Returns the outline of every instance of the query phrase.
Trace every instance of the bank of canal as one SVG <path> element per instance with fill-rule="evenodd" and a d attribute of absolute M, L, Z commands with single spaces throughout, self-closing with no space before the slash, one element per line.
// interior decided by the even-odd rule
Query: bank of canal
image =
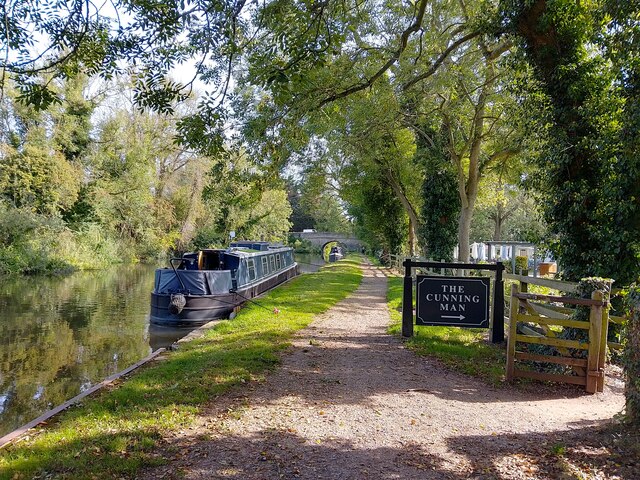
<path fill-rule="evenodd" d="M 249 304 L 233 321 L 223 321 L 207 331 L 202 338 L 185 343 L 178 350 L 164 354 L 164 360 L 144 367 L 114 389 L 105 390 L 60 415 L 46 427 L 34 430 L 26 439 L 0 449 L 0 479 L 20 477 L 31 478 L 37 475 L 70 478 L 134 477 L 141 468 L 164 462 L 156 449 L 163 438 L 190 426 L 200 411 L 218 395 L 233 387 L 260 378 L 279 363 L 279 352 L 288 347 L 293 334 L 307 325 L 318 315 L 354 291 L 362 278 L 358 260 L 346 260 L 332 265 L 315 274 L 300 276 L 260 297 L 260 306 Z"/>
<path fill-rule="evenodd" d="M 63 277 L 48 276 L 5 278 L 0 281 L 0 303 L 2 310 L 2 320 L 0 324 L 0 437 L 27 423 L 55 406 L 59 405 L 113 374 L 123 370 L 159 348 L 168 346 L 187 334 L 189 330 L 149 325 L 149 295 L 153 287 L 155 265 L 126 265 L 98 271 L 79 272 Z M 302 272 L 316 272 L 324 262 L 321 256 L 310 254 L 296 254 Z"/>

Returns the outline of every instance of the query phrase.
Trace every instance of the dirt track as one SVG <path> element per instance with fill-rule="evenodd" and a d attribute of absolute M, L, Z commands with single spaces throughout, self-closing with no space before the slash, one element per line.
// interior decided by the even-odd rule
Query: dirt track
<path fill-rule="evenodd" d="M 401 340 L 385 333 L 390 318 L 386 306 L 386 276 L 380 271 L 367 265 L 362 285 L 357 292 L 316 320 L 311 327 L 301 332 L 280 366 L 265 382 L 217 399 L 198 426 L 166 442 L 175 452 L 170 464 L 147 472 L 147 478 L 318 479 L 440 479 L 486 478 L 513 479 L 580 478 L 573 467 L 555 456 L 559 449 L 582 445 L 580 455 L 595 456 L 604 454 L 597 443 L 585 441 L 598 437 L 598 426 L 623 409 L 621 384 L 608 385 L 604 394 L 589 396 L 573 388 L 541 393 L 508 387 L 492 388 L 477 380 L 452 372 L 433 360 L 418 357 L 403 347 Z M 617 478 L 604 461 L 602 470 L 592 470 L 586 478 Z"/>

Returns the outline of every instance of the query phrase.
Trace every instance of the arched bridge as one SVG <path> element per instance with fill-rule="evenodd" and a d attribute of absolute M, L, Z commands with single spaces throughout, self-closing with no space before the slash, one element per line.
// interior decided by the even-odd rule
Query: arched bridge
<path fill-rule="evenodd" d="M 338 242 L 346 246 L 349 251 L 360 251 L 364 244 L 358 239 L 352 236 L 340 233 L 328 232 L 289 232 L 291 237 L 310 241 L 316 248 L 323 248 L 327 243 L 334 242 Z"/>

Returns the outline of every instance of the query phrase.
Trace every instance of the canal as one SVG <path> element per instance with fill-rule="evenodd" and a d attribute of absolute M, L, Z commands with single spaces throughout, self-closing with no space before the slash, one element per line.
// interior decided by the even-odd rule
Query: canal
<path fill-rule="evenodd" d="M 64 277 L 24 277 L 4 279 L 0 282 L 0 385 L 0 437 L 27 423 L 45 412 L 84 391 L 105 378 L 128 367 L 158 348 L 170 345 L 190 331 L 149 325 L 149 299 L 153 284 L 155 267 L 147 265 L 129 265 L 91 272 L 80 272 Z M 303 272 L 315 271 L 324 263 L 320 255 L 295 255 Z"/>

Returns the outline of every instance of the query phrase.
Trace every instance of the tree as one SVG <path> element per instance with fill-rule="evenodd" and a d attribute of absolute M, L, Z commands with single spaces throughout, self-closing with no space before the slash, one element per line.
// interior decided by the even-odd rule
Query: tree
<path fill-rule="evenodd" d="M 449 160 L 446 150 L 446 139 L 443 132 L 426 132 L 423 127 L 417 130 L 423 133 L 418 136 L 418 148 L 415 155 L 425 164 L 425 174 L 423 184 L 423 201 L 421 217 L 420 237 L 427 257 L 436 260 L 452 261 L 454 249 L 458 241 L 457 232 L 457 227 L 460 210 L 460 199 L 458 194 L 456 173 Z"/>
<path fill-rule="evenodd" d="M 291 178 L 286 179 L 288 201 L 292 209 L 292 214 L 290 220 L 292 224 L 291 230 L 295 232 L 300 232 L 306 229 L 310 229 L 314 228 L 314 218 L 302 207 L 302 201 L 301 182 L 297 182 Z"/>
<path fill-rule="evenodd" d="M 566 278 L 575 280 L 589 276 L 610 276 L 625 284 L 636 278 L 638 273 L 638 207 L 637 185 L 640 174 L 638 155 L 632 155 L 636 142 L 628 133 L 636 127 L 623 112 L 633 89 L 629 83 L 622 89 L 616 78 L 632 79 L 629 75 L 610 68 L 601 50 L 594 50 L 593 46 L 609 38 L 616 29 L 613 22 L 608 22 L 601 9 L 569 1 L 550 2 L 539 1 L 505 3 L 511 28 L 522 40 L 528 61 L 533 65 L 543 91 L 549 99 L 548 122 L 552 122 L 551 140 L 539 160 L 540 166 L 537 187 L 546 194 L 545 217 L 556 239 L 552 249 L 562 265 Z"/>
<path fill-rule="evenodd" d="M 59 215 L 72 207 L 77 198 L 80 187 L 81 174 L 80 165 L 65 157 L 64 151 L 55 140 L 56 135 L 63 130 L 52 120 L 52 116 L 16 102 L 12 90 L 5 97 L 2 104 L 3 112 L 2 117 L 4 121 L 0 157 L 0 195 L 16 208 L 26 208 L 41 214 Z"/>
<path fill-rule="evenodd" d="M 261 151 L 271 141 L 272 149 L 284 158 L 296 147 L 296 141 L 304 143 L 318 136 L 341 152 L 346 162 L 358 161 L 361 169 L 378 168 L 383 170 L 396 198 L 400 200 L 410 220 L 409 251 L 413 252 L 415 233 L 420 227 L 420 184 L 424 170 L 405 154 L 415 147 L 415 138 L 421 134 L 414 128 L 426 118 L 437 127 L 447 129 L 449 159 L 457 171 L 457 186 L 461 203 L 458 237 L 462 259 L 468 258 L 469 229 L 482 176 L 491 164 L 514 157 L 524 149 L 525 131 L 512 119 L 514 98 L 508 95 L 507 82 L 502 76 L 507 69 L 498 62 L 511 45 L 510 41 L 499 40 L 483 34 L 488 29 L 483 8 L 492 14 L 491 1 L 471 7 L 464 2 L 420 2 L 414 4 L 390 7 L 364 2 L 356 9 L 359 23 L 334 36 L 334 43 L 316 63 L 309 63 L 304 75 L 287 75 L 287 61 L 274 68 L 267 52 L 273 53 L 269 41 L 256 49 L 263 54 L 249 58 L 256 78 L 243 77 L 242 85 L 254 83 L 253 93 L 244 92 L 244 112 L 248 112 L 247 131 L 252 138 L 260 137 Z M 288 39 L 294 29 L 286 27 L 283 36 Z M 260 82 L 259 78 L 277 78 L 277 80 Z M 280 54 L 286 58 L 286 51 L 275 49 Z M 433 121 L 434 109 L 440 118 Z"/>
<path fill-rule="evenodd" d="M 227 154 L 221 154 L 214 162 L 208 174 L 208 180 L 203 195 L 208 214 L 208 219 L 194 241 L 197 247 L 209 247 L 213 245 L 226 245 L 232 230 L 238 239 L 263 239 L 269 241 L 284 241 L 291 226 L 289 219 L 292 211 L 287 199 L 286 190 L 279 185 L 277 179 L 270 176 L 270 172 L 261 170 L 257 162 L 242 149 L 238 149 Z"/>
<path fill-rule="evenodd" d="M 387 188 L 403 208 L 409 220 L 409 234 L 407 238 L 406 252 L 415 253 L 416 239 L 416 231 L 420 222 L 418 217 L 421 179 L 424 171 L 414 161 L 415 141 L 413 132 L 401 123 L 401 115 L 397 99 L 389 83 L 380 81 L 368 92 L 359 92 L 331 106 L 331 117 L 325 115 L 314 117 L 315 123 L 310 122 L 314 134 L 321 136 L 327 144 L 327 154 L 321 158 L 330 160 L 335 177 L 336 191 L 341 198 L 346 200 L 349 196 L 349 189 L 356 188 L 359 182 L 351 183 L 349 176 L 368 173 L 370 177 L 377 178 L 386 184 Z"/>
<path fill-rule="evenodd" d="M 344 196 L 349 208 L 349 213 L 354 219 L 355 233 L 373 249 L 379 251 L 384 258 L 391 254 L 398 255 L 402 253 L 402 248 L 409 234 L 409 224 L 405 209 L 396 197 L 388 184 L 378 171 L 359 173 L 351 166 L 346 173 L 346 178 L 344 186 Z"/>

